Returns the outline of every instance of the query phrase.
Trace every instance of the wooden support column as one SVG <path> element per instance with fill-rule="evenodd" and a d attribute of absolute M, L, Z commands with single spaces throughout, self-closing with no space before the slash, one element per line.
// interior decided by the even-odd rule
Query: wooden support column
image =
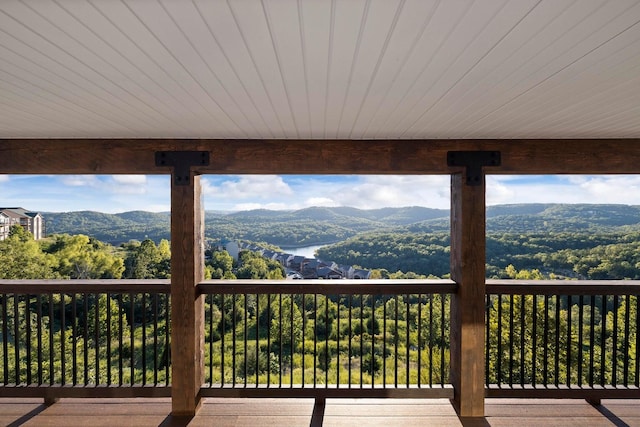
<path fill-rule="evenodd" d="M 200 177 L 190 172 L 189 180 L 186 184 L 172 177 L 171 193 L 171 338 L 172 400 L 172 415 L 177 416 L 194 416 L 201 406 L 199 391 L 204 379 L 203 373 L 204 355 L 204 297 L 197 293 L 197 284 L 204 279 L 204 254 L 203 242 L 204 218 L 201 197 Z"/>
<path fill-rule="evenodd" d="M 453 295 L 451 306 L 451 379 L 454 389 L 454 406 L 460 417 L 484 417 L 484 374 L 485 278 L 485 250 L 486 246 L 485 231 L 485 177 L 483 172 L 471 186 L 465 172 L 453 174 L 451 182 L 451 277 L 458 285 L 457 293 Z"/>

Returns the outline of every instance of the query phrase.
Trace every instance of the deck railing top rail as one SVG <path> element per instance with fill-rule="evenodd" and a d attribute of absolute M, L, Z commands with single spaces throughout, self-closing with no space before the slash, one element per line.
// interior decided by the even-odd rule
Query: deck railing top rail
<path fill-rule="evenodd" d="M 458 285 L 454 281 L 446 279 L 428 279 L 330 280 L 319 279 L 298 281 L 268 280 L 205 280 L 198 284 L 201 294 L 266 293 L 307 293 L 330 294 L 381 294 L 456 293 Z M 553 295 L 640 295 L 640 281 L 632 280 L 536 280 L 486 279 L 486 294 Z M 55 279 L 8 280 L 0 278 L 0 293 L 16 293 L 31 294 L 75 292 L 150 292 L 168 293 L 170 289 L 170 279 L 77 279 L 71 280 Z"/>
<path fill-rule="evenodd" d="M 524 280 L 502 279 L 491 279 L 486 281 L 486 294 L 538 295 L 640 295 L 640 281 L 632 280 Z"/>
<path fill-rule="evenodd" d="M 170 279 L 75 279 L 71 280 L 57 279 L 32 279 L 16 280 L 0 279 L 0 293 L 43 294 L 49 293 L 90 292 L 94 293 L 105 292 L 125 292 L 169 293 L 170 289 Z"/>
<path fill-rule="evenodd" d="M 253 293 L 266 294 L 270 293 L 299 294 L 314 294 L 333 295 L 337 294 L 350 295 L 379 295 L 441 293 L 456 293 L 457 285 L 454 281 L 445 279 L 425 280 L 408 279 L 398 280 L 381 279 L 377 280 L 333 280 L 315 279 L 313 280 L 291 280 L 287 281 L 279 280 L 207 280 L 199 283 L 200 292 L 204 294 L 232 294 Z"/>

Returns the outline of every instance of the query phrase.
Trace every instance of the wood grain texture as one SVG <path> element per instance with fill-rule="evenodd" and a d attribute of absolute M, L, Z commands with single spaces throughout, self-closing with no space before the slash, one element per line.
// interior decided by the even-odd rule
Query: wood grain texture
<path fill-rule="evenodd" d="M 204 221 L 202 208 L 200 177 L 191 174 L 191 185 L 178 186 L 172 183 L 171 200 L 171 247 L 172 251 L 171 266 L 171 342 L 172 392 L 172 414 L 179 415 L 192 416 L 198 411 L 200 404 L 199 390 L 203 382 L 204 344 L 204 298 L 197 290 L 197 285 L 204 277 L 204 260 L 203 239 Z"/>
<path fill-rule="evenodd" d="M 169 398 L 127 399 L 116 398 L 104 399 L 63 399 L 48 407 L 42 404 L 42 399 L 27 399 L 1 398 L 0 403 L 0 425 L 51 426 L 172 426 L 309 426 L 314 408 L 314 399 L 262 399 L 207 398 L 198 414 L 192 418 L 170 416 L 171 406 Z M 487 399 L 485 418 L 459 418 L 447 400 L 443 399 L 327 399 L 322 420 L 323 426 L 482 426 L 578 426 L 585 427 L 609 425 L 640 425 L 640 407 L 638 400 L 603 400 L 598 408 L 592 406 L 584 400 L 534 399 Z"/>
<path fill-rule="evenodd" d="M 449 174 L 461 169 L 447 167 L 447 151 L 501 151 L 502 166 L 485 168 L 489 174 L 625 174 L 640 173 L 640 139 L 468 140 L 240 140 L 100 139 L 96 140 L 80 139 L 0 139 L 0 174 L 170 174 L 170 167 L 156 167 L 154 155 L 155 151 L 209 151 L 211 164 L 194 168 L 195 173 L 212 174 Z"/>
<path fill-rule="evenodd" d="M 453 174 L 451 182 L 451 277 L 458 285 L 457 293 L 452 296 L 451 311 L 451 382 L 454 387 L 454 405 L 460 416 L 467 417 L 480 417 L 484 415 L 484 334 L 485 316 L 484 312 L 486 239 L 485 234 L 485 180 L 483 175 L 481 185 L 471 186 L 465 184 L 466 179 L 464 174 Z"/>

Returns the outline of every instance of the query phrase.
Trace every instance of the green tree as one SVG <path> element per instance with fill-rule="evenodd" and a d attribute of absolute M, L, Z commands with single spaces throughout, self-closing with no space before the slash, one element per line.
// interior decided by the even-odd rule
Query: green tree
<path fill-rule="evenodd" d="M 124 270 L 124 263 L 122 258 L 114 254 L 114 250 L 111 246 L 82 234 L 70 236 L 71 235 L 55 235 L 53 244 L 47 249 L 58 261 L 57 271 L 61 276 L 74 279 L 98 279 L 121 278 Z"/>
<path fill-rule="evenodd" d="M 299 308 L 290 295 L 285 295 L 280 298 L 275 298 L 271 303 L 270 335 L 271 335 L 274 345 L 281 346 L 285 349 L 289 349 L 293 341 L 294 345 L 300 346 L 302 343 L 302 316 Z"/>
<path fill-rule="evenodd" d="M 284 279 L 284 269 L 277 261 L 269 260 L 256 253 L 249 251 L 241 251 L 239 257 L 239 262 L 240 266 L 237 270 L 236 275 L 238 279 Z"/>
<path fill-rule="evenodd" d="M 233 259 L 227 251 L 214 251 L 211 256 L 211 259 L 207 263 L 207 267 L 210 272 L 212 279 L 220 279 L 235 278 L 235 275 L 233 275 Z"/>
<path fill-rule="evenodd" d="M 124 275 L 127 278 L 144 279 L 151 279 L 166 278 L 170 277 L 170 262 L 171 254 L 168 241 L 163 239 L 157 247 L 151 239 L 146 239 L 140 243 L 132 242 L 125 246 L 127 250 L 128 254 L 125 260 L 125 270 Z"/>
<path fill-rule="evenodd" d="M 34 241 L 32 235 L 19 226 L 13 226 L 8 238 L 0 242 L 0 278 L 5 279 L 39 279 L 56 278 L 58 276 L 54 270 L 57 264 L 55 258 L 43 252 L 38 242 Z"/>

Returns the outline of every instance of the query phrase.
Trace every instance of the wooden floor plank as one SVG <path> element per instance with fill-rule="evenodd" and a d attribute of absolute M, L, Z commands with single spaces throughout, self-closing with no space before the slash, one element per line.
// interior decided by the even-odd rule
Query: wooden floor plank
<path fill-rule="evenodd" d="M 394 416 L 388 417 L 327 417 L 324 422 L 323 427 L 378 427 L 382 426 L 387 427 L 422 427 L 427 426 L 450 427 L 458 427 L 463 426 L 457 417 L 422 417 L 404 416 L 402 417 Z"/>
<path fill-rule="evenodd" d="M 22 426 L 112 426 L 116 425 L 129 426 L 195 427 L 216 425 L 226 427 L 310 426 L 314 412 L 314 399 L 242 399 L 206 398 L 199 414 L 191 419 L 170 417 L 171 401 L 167 398 L 149 399 L 62 399 L 53 405 L 45 406 L 40 399 L 14 399 L 0 398 L 0 425 L 13 427 Z M 447 399 L 326 399 L 322 418 L 322 427 L 360 427 L 381 426 L 385 427 L 442 426 L 486 427 L 537 426 L 640 426 L 640 400 L 603 400 L 601 406 L 593 406 L 582 400 L 538 399 L 486 399 L 486 417 L 478 419 L 459 419 Z"/>

